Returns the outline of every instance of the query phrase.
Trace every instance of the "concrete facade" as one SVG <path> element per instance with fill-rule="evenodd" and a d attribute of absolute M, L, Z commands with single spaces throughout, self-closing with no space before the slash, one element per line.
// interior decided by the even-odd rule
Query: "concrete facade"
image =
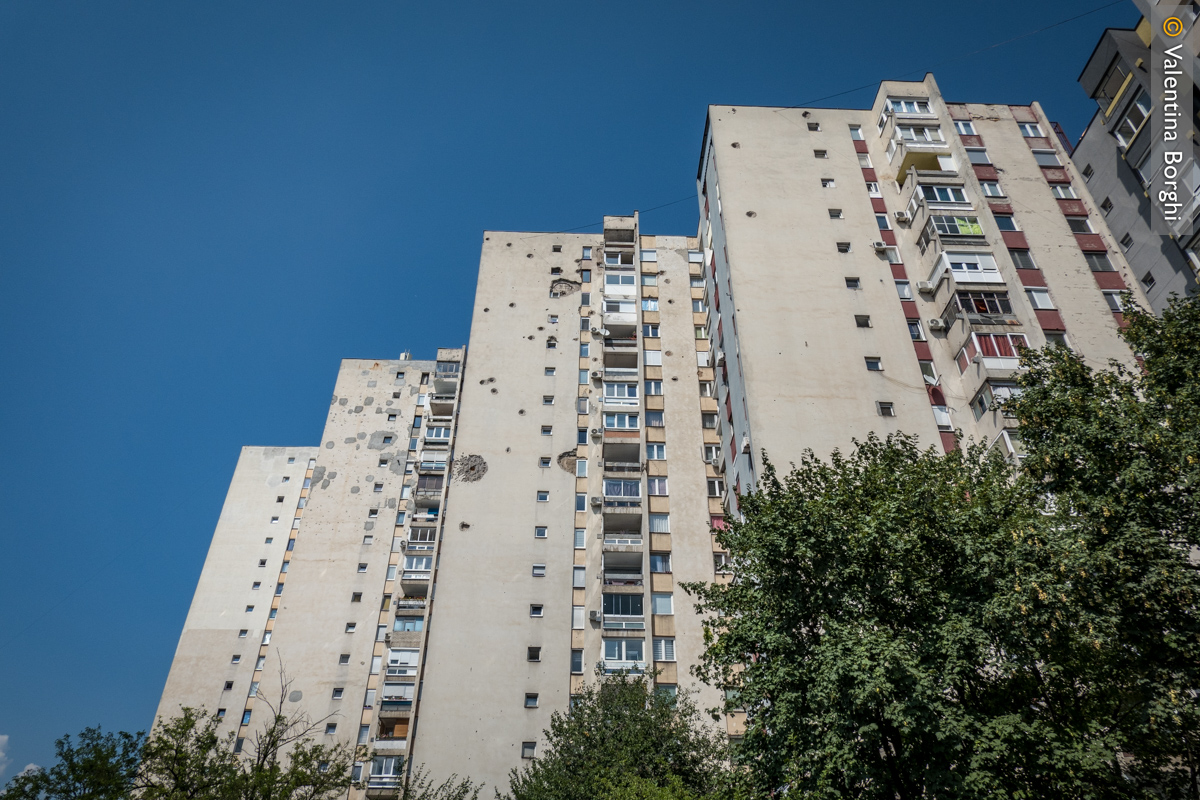
<path fill-rule="evenodd" d="M 929 75 L 920 82 L 885 82 L 868 110 L 710 106 L 697 175 L 700 223 L 696 237 L 643 233 L 638 215 L 610 216 L 596 234 L 484 232 L 469 350 L 440 350 L 436 361 L 343 361 L 321 445 L 314 449 L 247 448 L 240 460 L 160 706 L 160 716 L 185 705 L 225 708 L 229 729 L 251 736 L 257 687 L 279 687 L 280 664 L 292 680 L 287 701 L 319 723 L 317 737 L 362 745 L 360 769 L 370 797 L 388 796 L 406 765 L 425 764 L 437 781 L 456 773 L 503 789 L 509 771 L 544 751 L 544 730 L 596 671 L 653 670 L 661 692 L 696 691 L 701 709 L 718 705 L 718 689 L 696 685 L 690 671 L 703 654 L 702 625 L 680 583 L 731 580 L 712 531 L 762 473 L 764 449 L 781 469 L 810 450 L 823 457 L 873 433 L 908 432 L 926 446 L 953 449 L 960 434 L 1021 457 L 1019 433 L 995 405 L 1013 386 L 1019 347 L 1062 343 L 1096 366 L 1135 362 L 1117 334 L 1124 321 L 1115 297 L 1126 286 L 1146 300 L 1099 208 L 1040 107 L 947 103 Z M 713 722 L 735 737 L 743 722 L 737 714 Z"/>
<path fill-rule="evenodd" d="M 1151 164 L 1149 112 L 1156 103 L 1149 90 L 1150 31 L 1144 17 L 1134 29 L 1106 29 L 1079 78 L 1080 85 L 1100 106 L 1076 146 L 1073 157 L 1126 258 L 1155 313 L 1161 313 L 1172 294 L 1184 296 L 1197 292 L 1200 272 L 1200 234 L 1183 241 L 1151 232 L 1151 203 L 1146 190 L 1154 168 Z M 1190 138 L 1196 151 L 1194 118 Z"/>

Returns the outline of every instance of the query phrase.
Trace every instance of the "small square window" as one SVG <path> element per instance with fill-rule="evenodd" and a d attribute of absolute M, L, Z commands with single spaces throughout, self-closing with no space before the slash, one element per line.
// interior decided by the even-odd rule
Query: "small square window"
<path fill-rule="evenodd" d="M 542 398 L 543 405 L 554 405 L 554 395 L 547 395 Z"/>
<path fill-rule="evenodd" d="M 250 613 L 254 611 L 255 606 L 253 605 L 248 605 L 244 608 L 246 613 Z"/>
<path fill-rule="evenodd" d="M 532 567 L 532 577 L 545 577 L 546 573 L 546 566 L 543 564 L 533 564 Z"/>
<path fill-rule="evenodd" d="M 894 417 L 896 416 L 893 402 L 877 402 L 877 408 L 880 416 L 889 417 Z"/>
<path fill-rule="evenodd" d="M 368 535 L 364 535 L 363 540 L 363 545 L 373 545 L 374 536 L 369 534 Z"/>
<path fill-rule="evenodd" d="M 379 509 L 373 508 L 374 509 L 369 509 L 368 514 L 368 518 L 374 519 L 378 517 L 378 513 Z"/>
<path fill-rule="evenodd" d="M 522 742 L 521 751 L 521 759 L 531 759 L 535 758 L 536 742 L 528 741 Z"/>
<path fill-rule="evenodd" d="M 257 590 L 261 588 L 261 582 L 257 582 L 257 581 L 252 584 L 252 590 Z"/>
<path fill-rule="evenodd" d="M 541 428 L 541 435 L 548 436 L 552 435 L 552 430 L 553 430 L 552 426 L 548 425 L 542 425 Z"/>
<path fill-rule="evenodd" d="M 540 653 L 541 647 L 531 646 L 527 648 L 527 660 L 533 662 L 540 661 Z"/>
<path fill-rule="evenodd" d="M 1081 173 L 1085 179 L 1085 181 L 1090 180 L 1094 173 L 1093 167 L 1089 164 L 1083 168 L 1082 173 Z"/>
<path fill-rule="evenodd" d="M 881 359 L 877 357 L 866 357 L 865 360 L 866 368 L 870 371 L 882 371 L 883 369 Z"/>
<path fill-rule="evenodd" d="M 592 247 L 586 246 L 582 248 L 582 259 L 586 260 L 590 260 L 592 257 Z"/>
<path fill-rule="evenodd" d="M 279 520 L 279 516 L 272 516 L 270 522 L 272 524 L 277 524 Z"/>
<path fill-rule="evenodd" d="M 365 573 L 367 570 L 367 563 L 359 563 L 357 570 L 360 573 Z"/>
<path fill-rule="evenodd" d="M 828 154 L 827 150 L 820 149 L 822 150 L 814 150 L 813 153 L 815 158 L 822 159 L 828 158 Z"/>
<path fill-rule="evenodd" d="M 813 132 L 820 131 L 820 124 L 817 122 L 809 122 L 807 124 L 808 130 Z"/>
<path fill-rule="evenodd" d="M 1155 278 L 1151 272 L 1146 272 L 1141 280 L 1145 289 L 1149 290 L 1154 286 L 1156 282 Z"/>
<path fill-rule="evenodd" d="M 260 559 L 258 565 L 261 568 L 265 567 L 267 563 L 267 559 Z"/>
<path fill-rule="evenodd" d="M 345 623 L 345 633 L 351 633 L 355 632 L 356 628 L 356 623 L 352 622 Z"/>
<path fill-rule="evenodd" d="M 535 538 L 547 538 L 547 526 L 535 526 Z"/>
<path fill-rule="evenodd" d="M 873 166 L 869 156 L 864 153 L 859 153 L 857 156 L 859 167 L 865 169 L 871 169 Z"/>
<path fill-rule="evenodd" d="M 821 178 L 821 184 L 822 188 L 835 188 L 835 180 L 831 178 Z"/>
<path fill-rule="evenodd" d="M 843 219 L 843 213 L 841 209 L 832 208 L 828 209 L 829 219 Z"/>
<path fill-rule="evenodd" d="M 1130 233 L 1126 233 L 1120 240 L 1120 246 L 1122 250 L 1127 252 L 1134 244 L 1134 240 Z"/>
<path fill-rule="evenodd" d="M 394 441 L 392 436 L 386 436 L 384 437 L 383 438 L 383 443 L 386 444 L 390 444 Z"/>
<path fill-rule="evenodd" d="M 229 691 L 233 689 L 234 685 L 233 681 L 226 681 L 224 684 L 224 691 Z"/>
<path fill-rule="evenodd" d="M 536 496 L 538 502 L 548 502 L 549 498 L 549 491 L 537 491 Z"/>
<path fill-rule="evenodd" d="M 240 658 L 241 658 L 240 654 L 236 654 L 232 656 L 231 661 L 232 664 L 239 664 L 240 662 Z"/>
<path fill-rule="evenodd" d="M 554 376 L 555 374 L 556 368 L 552 367 L 546 367 L 544 370 L 544 374 L 547 376 Z"/>
<path fill-rule="evenodd" d="M 525 695 L 524 708 L 538 708 L 538 693 L 526 693 Z"/>
<path fill-rule="evenodd" d="M 540 457 L 539 460 L 539 467 L 544 468 L 549 468 L 551 465 L 551 461 L 550 457 Z"/>
<path fill-rule="evenodd" d="M 1112 211 L 1113 207 L 1113 203 L 1109 197 L 1105 197 L 1103 201 L 1101 202 L 1100 207 L 1103 213 L 1106 215 Z"/>
<path fill-rule="evenodd" d="M 389 422 L 393 422 L 397 421 L 397 414 L 393 413 L 389 414 L 388 413 L 387 420 Z"/>
<path fill-rule="evenodd" d="M 217 719 L 223 719 L 226 715 L 226 708 L 217 708 Z"/>
<path fill-rule="evenodd" d="M 552 252 L 553 252 L 557 253 L 562 251 L 562 245 L 552 245 Z"/>
<path fill-rule="evenodd" d="M 339 654 L 339 665 L 349 665 L 350 656 L 349 654 Z"/>
<path fill-rule="evenodd" d="M 325 735 L 332 735 L 336 734 L 337 727 L 337 723 L 326 723 L 325 730 Z"/>
<path fill-rule="evenodd" d="M 851 250 L 851 242 L 837 242 L 837 251 L 840 253 L 849 253 Z"/>
<path fill-rule="evenodd" d="M 284 501 L 284 496 L 277 496 L 276 502 L 279 503 L 283 503 Z"/>
<path fill-rule="evenodd" d="M 362 592 L 353 592 L 351 602 L 361 602 L 362 598 Z"/>
<path fill-rule="evenodd" d="M 857 328 L 868 328 L 872 327 L 870 317 L 869 315 L 855 315 L 854 317 Z"/>
<path fill-rule="evenodd" d="M 1087 217 L 1067 217 L 1066 219 L 1070 230 L 1074 233 L 1085 234 L 1094 233 Z"/>
<path fill-rule="evenodd" d="M 383 489 L 383 483 L 375 483 L 373 490 L 376 493 L 381 493 Z"/>
<path fill-rule="evenodd" d="M 530 617 L 538 618 L 543 617 L 544 613 L 544 609 L 543 605 L 539 604 L 531 604 L 529 613 Z"/>
<path fill-rule="evenodd" d="M 290 457 L 286 460 L 288 464 L 293 464 L 295 463 L 295 459 L 294 457 Z"/>

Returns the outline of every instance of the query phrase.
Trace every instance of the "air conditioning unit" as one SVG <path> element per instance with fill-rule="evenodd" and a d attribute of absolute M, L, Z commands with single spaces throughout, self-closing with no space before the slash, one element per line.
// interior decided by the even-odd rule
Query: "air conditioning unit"
<path fill-rule="evenodd" d="M 885 242 L 881 241 L 876 241 L 871 245 L 875 251 L 881 251 L 885 250 L 888 246 Z"/>
<path fill-rule="evenodd" d="M 715 361 L 715 366 L 722 366 L 725 362 L 725 354 L 723 351 L 719 351 L 716 356 Z"/>
<path fill-rule="evenodd" d="M 593 610 L 589 612 L 589 619 L 594 622 L 598 623 L 602 621 L 602 616 L 601 611 L 597 610 Z"/>
<path fill-rule="evenodd" d="M 595 439 L 599 439 L 602 437 L 603 433 L 602 429 L 598 428 L 591 428 L 591 436 Z"/>
<path fill-rule="evenodd" d="M 915 283 L 919 293 L 932 293 L 934 290 L 934 284 L 930 281 L 919 281 Z"/>
<path fill-rule="evenodd" d="M 743 435 L 741 442 L 741 452 L 748 455 L 751 451 L 751 444 L 748 435 Z"/>
<path fill-rule="evenodd" d="M 710 464 L 714 469 L 718 473 L 722 473 L 724 464 L 722 459 L 719 455 L 710 460 Z"/>
<path fill-rule="evenodd" d="M 931 331 L 938 331 L 945 330 L 946 326 L 944 321 L 939 318 L 933 318 L 928 321 L 928 326 Z"/>
<path fill-rule="evenodd" d="M 601 497 L 597 496 L 590 496 L 590 502 L 591 506 L 597 508 L 602 507 L 603 501 Z"/>
<path fill-rule="evenodd" d="M 593 370 L 590 374 L 591 378 L 595 380 L 600 380 L 603 376 L 602 370 Z"/>
<path fill-rule="evenodd" d="M 895 218 L 898 222 L 905 223 L 910 222 L 911 218 L 908 212 L 903 210 L 895 211 Z"/>
<path fill-rule="evenodd" d="M 590 328 L 590 332 L 594 335 L 599 335 L 600 331 L 601 330 L 597 327 L 592 327 Z"/>

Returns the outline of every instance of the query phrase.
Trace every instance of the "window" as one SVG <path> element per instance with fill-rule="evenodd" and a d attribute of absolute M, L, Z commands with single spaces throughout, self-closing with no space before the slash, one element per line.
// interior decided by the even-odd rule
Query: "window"
<path fill-rule="evenodd" d="M 650 556 L 650 571 L 653 573 L 671 573 L 671 553 L 652 553 Z"/>
<path fill-rule="evenodd" d="M 1091 271 L 1096 272 L 1116 271 L 1106 253 L 1094 252 L 1084 252 L 1084 256 Z"/>
<path fill-rule="evenodd" d="M 859 141 L 863 140 L 862 132 L 861 131 L 861 127 L 857 125 L 850 125 L 849 127 L 850 133 L 852 140 Z"/>
<path fill-rule="evenodd" d="M 339 665 L 348 665 L 350 657 L 349 654 L 339 654 Z"/>
<path fill-rule="evenodd" d="M 1017 231 L 1018 229 L 1012 215 L 996 214 L 994 216 L 997 226 L 1000 231 Z"/>
<path fill-rule="evenodd" d="M 586 260 L 590 260 L 592 257 L 592 247 L 586 246 L 582 248 L 582 259 Z"/>
<path fill-rule="evenodd" d="M 535 618 L 541 618 L 544 614 L 544 609 L 543 605 L 539 604 L 531 604 L 530 609 L 529 616 Z"/>
<path fill-rule="evenodd" d="M 835 183 L 834 179 L 830 178 L 821 178 L 821 184 L 822 188 L 835 188 Z"/>
<path fill-rule="evenodd" d="M 1130 250 L 1134 243 L 1133 237 L 1128 232 L 1121 238 L 1119 243 L 1123 251 L 1127 252 Z"/>
<path fill-rule="evenodd" d="M 576 477 L 587 477 L 587 459 L 576 459 L 576 467 L 575 471 Z"/>
<path fill-rule="evenodd" d="M 258 590 L 261 586 L 261 582 L 253 582 L 252 586 L 252 590 Z"/>
<path fill-rule="evenodd" d="M 1049 293 L 1046 289 L 1037 288 L 1035 289 L 1025 289 L 1026 293 L 1034 309 L 1053 309 L 1054 305 L 1051 301 Z"/>
<path fill-rule="evenodd" d="M 649 515 L 649 531 L 652 533 L 669 533 L 670 529 L 669 514 L 652 514 Z"/>
<path fill-rule="evenodd" d="M 965 373 L 977 357 L 983 359 L 986 366 L 988 358 L 1009 359 L 998 365 L 1007 368 L 1014 368 L 1021 349 L 1027 346 L 1027 340 L 1023 334 L 980 334 L 972 333 L 965 344 L 956 355 L 956 361 L 961 373 Z"/>
<path fill-rule="evenodd" d="M 920 188 L 922 195 L 927 202 L 934 203 L 964 203 L 968 202 L 964 191 L 961 186 L 936 186 L 922 185 Z"/>
<path fill-rule="evenodd" d="M 850 289 L 857 289 L 861 288 L 859 278 L 855 277 L 846 277 L 845 280 L 846 287 Z"/>
<path fill-rule="evenodd" d="M 1140 91 L 1123 118 L 1114 131 L 1114 136 L 1122 147 L 1128 147 L 1144 123 L 1150 112 L 1150 103 L 1149 96 L 1144 89 Z"/>
<path fill-rule="evenodd" d="M 634 262 L 634 255 L 632 251 L 605 251 L 604 256 L 605 264 L 611 266 L 632 266 Z"/>
<path fill-rule="evenodd" d="M 662 351 L 658 350 L 644 350 L 644 362 L 646 366 L 662 366 Z"/>
<path fill-rule="evenodd" d="M 266 657 L 264 656 L 259 656 L 257 659 L 254 667 L 255 671 L 260 671 L 264 669 Z"/>
<path fill-rule="evenodd" d="M 944 406 L 934 405 L 932 409 L 935 419 L 935 423 L 940 431 L 948 432 L 953 430 L 953 426 L 948 407 Z"/>
<path fill-rule="evenodd" d="M 432 570 L 433 557 L 428 555 L 411 555 L 405 557 L 404 564 L 404 570 L 407 572 L 426 572 Z"/>
<path fill-rule="evenodd" d="M 245 608 L 245 613 L 249 613 L 253 612 L 255 606 L 251 605 L 247 605 Z"/>
<path fill-rule="evenodd" d="M 542 398 L 543 405 L 554 405 L 554 395 L 547 395 Z"/>
<path fill-rule="evenodd" d="M 587 444 L 587 440 L 588 428 L 577 428 L 577 444 Z"/>
<path fill-rule="evenodd" d="M 545 367 L 544 370 L 544 376 L 554 376 L 557 368 L 551 367 Z"/>
<path fill-rule="evenodd" d="M 1141 280 L 1145 289 L 1149 290 L 1155 285 L 1156 281 L 1152 273 L 1148 271 L 1143 276 Z"/>
<path fill-rule="evenodd" d="M 583 655 L 584 651 L 581 649 L 572 649 L 571 652 L 570 669 L 572 674 L 583 674 Z"/>
<path fill-rule="evenodd" d="M 866 182 L 865 187 L 870 197 L 875 198 L 881 198 L 882 196 L 877 182 Z"/>
<path fill-rule="evenodd" d="M 826 150 L 818 149 L 813 151 L 814 157 L 819 159 L 823 159 L 828 158 L 828 154 Z"/>
<path fill-rule="evenodd" d="M 673 615 L 673 595 L 670 593 L 652 593 L 651 613 L 655 615 Z"/>
<path fill-rule="evenodd" d="M 1003 197 L 1004 193 L 998 182 L 990 181 L 984 181 L 980 183 L 983 194 L 988 197 Z"/>
<path fill-rule="evenodd" d="M 808 122 L 807 125 L 808 130 L 813 132 L 820 131 L 820 124 L 817 122 Z"/>
<path fill-rule="evenodd" d="M 915 114 L 930 114 L 930 108 L 927 100 L 915 99 L 906 99 L 888 98 L 886 102 L 886 108 L 894 113 Z"/>
<path fill-rule="evenodd" d="M 876 214 L 875 217 L 879 230 L 890 230 L 890 224 L 886 214 Z"/>
<path fill-rule="evenodd" d="M 1089 164 L 1083 168 L 1082 173 L 1081 173 L 1086 181 L 1090 181 L 1090 180 L 1094 173 L 1093 167 Z"/>
<path fill-rule="evenodd" d="M 572 606 L 572 630 L 583 630 L 585 626 L 585 607 L 581 605 Z"/>
<path fill-rule="evenodd" d="M 969 121 L 954 121 L 955 131 L 961 135 L 976 135 L 976 132 L 973 126 L 973 123 Z"/>
<path fill-rule="evenodd" d="M 982 388 L 970 405 L 974 416 L 977 421 L 989 410 L 994 410 L 1007 400 L 1018 395 L 1022 392 L 1015 383 L 1008 382 L 988 381 Z M 1004 416 L 1011 417 L 1011 413 L 1005 411 Z"/>
<path fill-rule="evenodd" d="M 362 592 L 353 592 L 351 602 L 361 602 L 362 596 Z"/>
<path fill-rule="evenodd" d="M 549 491 L 537 491 L 536 496 L 537 502 L 548 502 L 549 498 Z"/>
<path fill-rule="evenodd" d="M 586 588 L 586 568 L 583 566 L 574 566 L 572 573 L 572 582 L 573 588 Z"/>
<path fill-rule="evenodd" d="M 860 153 L 857 156 L 857 160 L 860 168 L 867 169 L 871 169 L 873 165 L 868 154 Z"/>
<path fill-rule="evenodd" d="M 865 357 L 866 368 L 870 371 L 882 371 L 883 369 L 881 359 L 877 357 Z"/>
<path fill-rule="evenodd" d="M 675 661 L 675 646 L 674 638 L 653 638 L 653 656 L 655 661 L 661 661 L 670 662 Z"/>
<path fill-rule="evenodd" d="M 574 549 L 586 549 L 586 529 L 582 528 L 578 528 L 574 530 Z"/>
<path fill-rule="evenodd" d="M 1045 335 L 1047 346 L 1058 346 L 1070 349 L 1065 333 L 1059 332 L 1046 332 Z"/>
<path fill-rule="evenodd" d="M 521 746 L 521 759 L 531 759 L 535 758 L 536 742 L 530 741 L 524 741 Z"/>
<path fill-rule="evenodd" d="M 918 362 L 925 382 L 929 385 L 938 385 L 938 378 L 936 370 L 932 361 L 922 360 Z"/>
<path fill-rule="evenodd" d="M 657 311 L 659 310 L 657 298 L 643 298 L 641 302 L 641 307 L 643 311 Z"/>
<path fill-rule="evenodd" d="M 869 315 L 854 315 L 854 318 L 857 328 L 871 328 L 871 323 Z"/>
<path fill-rule="evenodd" d="M 553 430 L 552 426 L 546 425 L 540 427 L 541 435 L 548 436 L 552 435 L 552 430 Z"/>
<path fill-rule="evenodd" d="M 717 427 L 718 417 L 716 413 L 702 413 L 702 427 L 709 429 L 714 429 Z"/>
<path fill-rule="evenodd" d="M 1012 309 L 1006 292 L 980 292 L 960 291 L 955 294 L 957 308 L 969 314 L 998 315 L 1012 315 Z"/>
<path fill-rule="evenodd" d="M 232 664 L 239 664 L 240 662 L 240 658 L 241 658 L 240 654 L 236 654 L 232 656 L 231 661 Z"/>
<path fill-rule="evenodd" d="M 603 639 L 604 657 L 605 662 L 644 662 L 644 639 Z"/>
<path fill-rule="evenodd" d="M 701 381 L 699 384 L 699 393 L 701 397 L 715 397 L 715 384 L 711 381 Z"/>
<path fill-rule="evenodd" d="M 665 445 L 661 444 L 646 444 L 646 454 L 648 460 L 665 460 Z"/>
<path fill-rule="evenodd" d="M 841 209 L 830 208 L 828 209 L 829 219 L 843 219 L 843 213 Z"/>
<path fill-rule="evenodd" d="M 1073 233 L 1086 234 L 1094 232 L 1087 217 L 1066 217 L 1069 228 Z"/>
<path fill-rule="evenodd" d="M 837 242 L 837 251 L 840 253 L 849 253 L 851 249 L 851 242 Z"/>
<path fill-rule="evenodd" d="M 893 402 L 883 402 L 881 401 L 876 403 L 878 412 L 880 416 L 889 417 L 894 417 L 896 416 Z"/>
<path fill-rule="evenodd" d="M 543 564 L 533 564 L 532 567 L 532 577 L 538 578 L 545 577 L 546 573 L 546 566 Z"/>
<path fill-rule="evenodd" d="M 921 323 L 919 319 L 909 319 L 907 322 L 907 326 L 910 334 L 910 338 L 914 341 L 925 341 L 925 337 L 923 332 Z"/>
<path fill-rule="evenodd" d="M 1035 160 L 1040 167 L 1060 167 L 1061 163 L 1054 151 L 1038 150 L 1034 150 L 1033 153 Z"/>
<path fill-rule="evenodd" d="M 913 296 L 910 283 L 906 280 L 898 280 L 894 282 L 899 298 L 903 300 L 912 300 Z"/>
<path fill-rule="evenodd" d="M 1036 138 L 1041 137 L 1044 135 L 1039 125 L 1034 123 L 1018 123 L 1018 127 L 1021 132 L 1023 137 L 1030 138 Z"/>
<path fill-rule="evenodd" d="M 580 512 L 587 510 L 587 497 L 585 493 L 576 493 L 575 498 L 575 511 Z"/>
<path fill-rule="evenodd" d="M 423 630 L 423 617 L 417 616 L 399 616 L 395 618 L 393 625 L 393 630 L 399 632 L 418 632 Z"/>
<path fill-rule="evenodd" d="M 724 480 L 722 479 L 707 479 L 707 492 L 709 497 L 722 497 L 725 491 Z"/>
<path fill-rule="evenodd" d="M 1049 185 L 1053 196 L 1058 199 L 1078 199 L 1078 196 L 1070 183 L 1058 183 Z M 1111 202 L 1109 205 L 1111 209 Z"/>
<path fill-rule="evenodd" d="M 646 423 L 647 427 L 665 427 L 664 416 L 664 412 L 660 411 L 648 411 L 646 414 Z"/>
<path fill-rule="evenodd" d="M 344 687 L 337 687 L 332 690 L 332 699 L 337 700 L 343 698 L 344 692 Z"/>
<path fill-rule="evenodd" d="M 604 415 L 604 425 L 606 429 L 637 429 L 639 426 L 639 415 L 635 413 L 617 412 L 606 412 Z M 636 391 L 636 384 L 627 384 L 631 387 Z"/>
<path fill-rule="evenodd" d="M 1010 256 L 1016 268 L 1021 269 L 1038 269 L 1029 251 L 1022 249 L 1009 250 Z"/>
<path fill-rule="evenodd" d="M 650 496 L 665 496 L 668 494 L 667 485 L 667 479 L 664 477 L 651 477 L 647 479 L 647 494 Z"/>
<path fill-rule="evenodd" d="M 692 311 L 695 313 L 703 313 L 707 311 L 703 299 L 692 299 Z"/>
<path fill-rule="evenodd" d="M 985 148 L 966 148 L 969 162 L 978 165 L 988 165 L 992 164 Z"/>
<path fill-rule="evenodd" d="M 549 468 L 551 465 L 551 461 L 550 457 L 539 457 L 539 468 Z"/>
<path fill-rule="evenodd" d="M 1114 312 L 1123 312 L 1123 308 L 1120 296 L 1120 292 L 1116 291 L 1103 291 L 1104 298 L 1110 308 Z"/>
<path fill-rule="evenodd" d="M 930 226 L 939 234 L 953 236 L 983 236 L 983 231 L 976 216 L 963 216 L 931 215 L 927 224 L 927 231 Z"/>
<path fill-rule="evenodd" d="M 659 324 L 644 324 L 642 332 L 645 338 L 659 338 Z"/>
<path fill-rule="evenodd" d="M 356 628 L 356 623 L 350 622 L 345 624 L 345 633 L 351 633 L 355 632 Z"/>

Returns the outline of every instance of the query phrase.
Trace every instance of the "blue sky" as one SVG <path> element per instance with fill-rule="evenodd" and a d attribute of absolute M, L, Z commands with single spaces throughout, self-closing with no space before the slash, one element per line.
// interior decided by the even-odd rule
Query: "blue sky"
<path fill-rule="evenodd" d="M 1095 108 L 1074 82 L 1103 28 L 1136 23 L 1133 2 L 1120 2 L 1062 26 L 972 55 L 976 51 L 1107 4 L 1111 0 L 1025 0 L 951 7 L 935 2 L 562 2 L 414 4 L 402 0 L 334 2 L 74 2 L 0 1 L 0 415 L 5 471 L 0 535 L 0 783 L 31 762 L 50 763 L 55 737 L 92 725 L 135 731 L 149 726 L 240 446 L 317 444 L 339 357 L 425 356 L 466 341 L 482 229 L 567 230 L 691 195 L 707 103 L 798 105 L 887 78 L 915 77 L 932 68 L 948 100 L 1025 103 L 1036 99 L 1077 139 Z M 696 231 L 696 203 L 683 201 L 644 215 L 644 230 L 673 235 Z M 863 107 L 873 99 L 873 87 L 818 104 Z"/>

